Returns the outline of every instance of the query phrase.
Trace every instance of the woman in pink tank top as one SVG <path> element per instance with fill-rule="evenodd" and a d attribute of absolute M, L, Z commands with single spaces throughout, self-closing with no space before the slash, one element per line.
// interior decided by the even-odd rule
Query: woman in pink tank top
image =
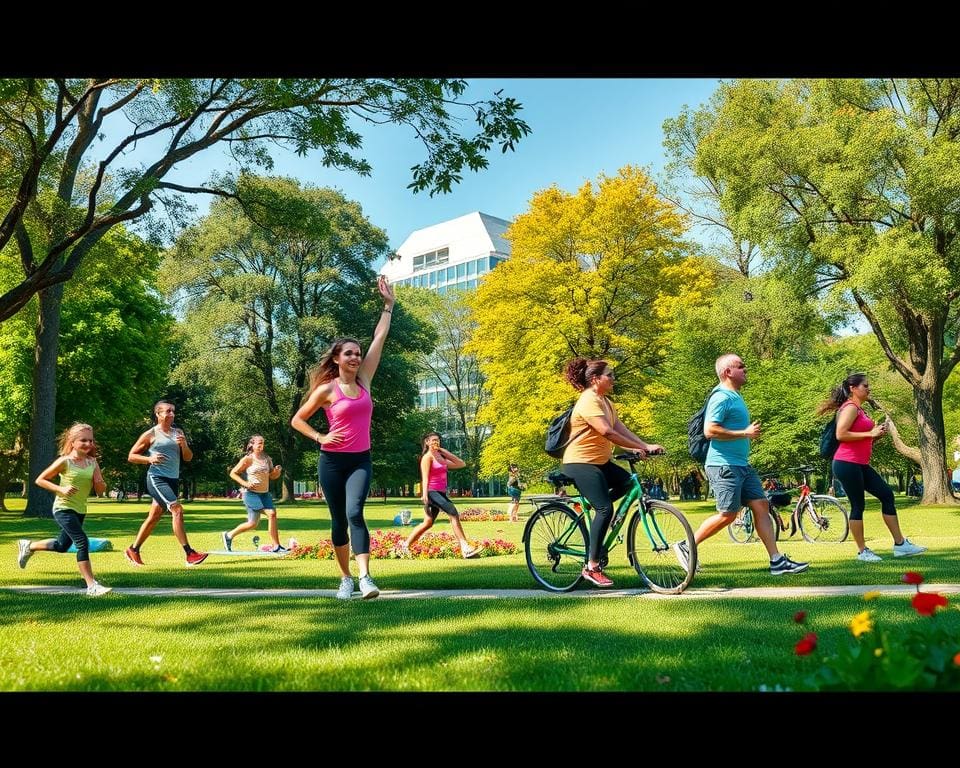
<path fill-rule="evenodd" d="M 472 558 L 480 554 L 483 546 L 471 546 L 466 537 L 456 508 L 447 495 L 447 469 L 458 469 L 467 466 L 462 459 L 441 447 L 441 436 L 434 431 L 426 434 L 422 440 L 423 455 L 420 462 L 422 497 L 424 508 L 424 519 L 411 533 L 401 547 L 404 555 L 410 556 L 410 547 L 434 525 L 437 516 L 442 509 L 449 515 L 452 528 L 460 543 L 461 551 L 464 558 Z"/>
<path fill-rule="evenodd" d="M 841 482 L 850 502 L 850 529 L 858 549 L 857 560 L 863 562 L 877 562 L 883 559 L 865 545 L 863 518 L 865 506 L 865 492 L 869 492 L 881 502 L 883 520 L 893 538 L 893 556 L 898 557 L 918 555 L 927 549 L 914 544 L 901 533 L 893 492 L 879 474 L 869 465 L 873 441 L 887 435 L 886 424 L 876 424 L 863 409 L 864 402 L 877 407 L 870 397 L 870 386 L 865 374 L 856 373 L 850 375 L 832 391 L 830 396 L 818 409 L 819 414 L 836 411 L 836 436 L 840 444 L 834 456 L 832 466 L 833 474 Z"/>
<path fill-rule="evenodd" d="M 358 566 L 360 591 L 363 598 L 376 598 L 380 592 L 369 573 L 370 543 L 369 531 L 363 516 L 364 502 L 369 491 L 372 469 L 370 454 L 370 427 L 373 405 L 369 389 L 380 362 L 384 343 L 389 332 L 395 300 L 393 289 L 381 275 L 378 279 L 378 290 L 385 304 L 365 359 L 357 340 L 352 338 L 336 339 L 321 360 L 309 373 L 309 391 L 296 415 L 291 419 L 291 426 L 321 446 L 318 467 L 319 481 L 332 518 L 331 534 L 341 578 L 336 596 L 340 599 L 351 599 L 355 585 L 349 569 L 351 542 Z M 327 434 L 319 433 L 307 421 L 322 407 L 329 423 Z"/>

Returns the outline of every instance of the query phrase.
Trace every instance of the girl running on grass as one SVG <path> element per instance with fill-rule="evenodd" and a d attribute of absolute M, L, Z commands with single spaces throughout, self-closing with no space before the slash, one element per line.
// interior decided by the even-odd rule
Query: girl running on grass
<path fill-rule="evenodd" d="M 254 435 L 247 441 L 246 454 L 229 473 L 230 477 L 243 488 L 242 495 L 247 512 L 247 521 L 238 525 L 232 530 L 221 534 L 225 549 L 231 552 L 233 539 L 239 534 L 254 529 L 258 526 L 262 512 L 266 512 L 268 519 L 268 531 L 274 545 L 273 552 L 280 553 L 289 551 L 279 541 L 276 509 L 269 488 L 269 481 L 278 479 L 282 472 L 282 467 L 273 465 L 272 457 L 264 453 L 264 438 L 260 435 Z"/>
<path fill-rule="evenodd" d="M 112 588 L 101 585 L 94 577 L 89 555 L 89 539 L 82 526 L 86 515 L 86 503 L 92 487 L 98 495 L 106 492 L 106 485 L 96 459 L 96 447 L 91 425 L 77 422 L 62 433 L 59 448 L 60 456 L 34 480 L 36 485 L 54 494 L 53 517 L 62 530 L 57 538 L 38 541 L 22 539 L 18 543 L 18 566 L 23 569 L 35 551 L 67 552 L 71 544 L 76 545 L 78 569 L 87 586 L 86 592 L 89 597 L 98 597 L 110 592 Z M 53 478 L 59 475 L 59 484 L 53 482 Z"/>

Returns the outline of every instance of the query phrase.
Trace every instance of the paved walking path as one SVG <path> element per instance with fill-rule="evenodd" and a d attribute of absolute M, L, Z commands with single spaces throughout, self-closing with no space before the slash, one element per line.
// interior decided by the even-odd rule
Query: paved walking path
<path fill-rule="evenodd" d="M 381 590 L 380 599 L 464 598 L 469 599 L 584 598 L 610 599 L 636 596 L 645 599 L 666 599 L 671 600 L 743 598 L 799 598 L 825 596 L 861 595 L 869 591 L 877 591 L 885 595 L 907 595 L 917 591 L 914 586 L 904 584 L 882 585 L 820 586 L 789 586 L 738 588 L 689 589 L 680 595 L 662 595 L 639 589 L 579 589 L 569 593 L 552 593 L 537 589 L 391 590 Z M 234 588 L 115 588 L 111 594 L 159 597 L 201 597 L 227 599 L 301 598 L 334 597 L 336 589 L 256 589 Z M 79 594 L 84 592 L 84 588 L 56 586 L 19 585 L 15 586 L 0 586 L 2 590 L 35 594 Z M 923 584 L 923 591 L 945 594 L 960 594 L 960 584 Z"/>

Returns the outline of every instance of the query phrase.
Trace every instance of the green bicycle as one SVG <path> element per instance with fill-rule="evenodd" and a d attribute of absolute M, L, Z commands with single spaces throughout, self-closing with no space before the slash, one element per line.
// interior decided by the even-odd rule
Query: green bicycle
<path fill-rule="evenodd" d="M 631 452 L 613 456 L 630 464 L 631 488 L 618 504 L 600 554 L 600 566 L 606 568 L 610 551 L 624 540 L 620 534 L 629 512 L 633 510 L 627 529 L 627 558 L 648 588 L 658 593 L 679 594 L 690 584 L 697 566 L 697 550 L 691 525 L 680 511 L 666 502 L 652 499 L 645 495 L 636 473 L 635 464 L 643 459 L 639 453 Z M 582 579 L 581 571 L 587 562 L 591 507 L 583 495 L 569 496 L 555 494 L 527 497 L 536 508 L 525 526 L 523 537 L 527 565 L 534 579 L 546 590 L 565 593 L 575 588 Z M 555 472 L 551 477 L 558 489 L 568 486 L 576 487 L 572 479 Z M 685 541 L 687 553 L 678 551 Z"/>

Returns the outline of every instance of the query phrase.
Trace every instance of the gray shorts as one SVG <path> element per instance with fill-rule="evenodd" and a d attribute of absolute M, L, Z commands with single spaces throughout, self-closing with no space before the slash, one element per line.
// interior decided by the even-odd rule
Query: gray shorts
<path fill-rule="evenodd" d="M 706 473 L 716 497 L 716 509 L 722 514 L 735 514 L 751 500 L 766 498 L 762 486 L 761 481 L 755 469 L 750 466 L 738 466 L 722 465 L 705 467 Z"/>

